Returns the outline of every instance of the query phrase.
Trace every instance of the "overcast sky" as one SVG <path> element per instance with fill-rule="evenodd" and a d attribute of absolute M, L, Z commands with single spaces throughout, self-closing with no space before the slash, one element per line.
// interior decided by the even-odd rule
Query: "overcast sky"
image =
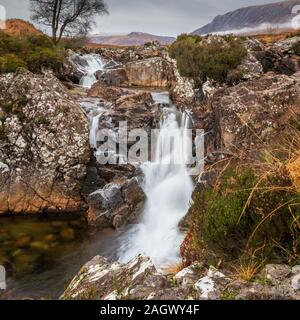
<path fill-rule="evenodd" d="M 194 0 L 105 0 L 108 6 L 110 14 L 109 16 L 96 18 L 97 26 L 94 32 L 114 34 L 120 34 L 129 33 L 133 31 L 146 32 L 159 35 L 166 35 L 175 36 L 184 32 L 191 32 L 211 21 L 216 15 L 225 13 L 238 8 L 246 6 L 274 2 L 279 2 L 275 0 Z M 0 4 L 6 7 L 8 18 L 22 18 L 28 20 L 30 16 L 29 9 L 29 0 L 0 0 Z"/>

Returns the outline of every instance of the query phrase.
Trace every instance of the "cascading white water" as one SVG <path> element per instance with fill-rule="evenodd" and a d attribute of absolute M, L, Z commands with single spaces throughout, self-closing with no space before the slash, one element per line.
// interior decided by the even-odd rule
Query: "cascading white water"
<path fill-rule="evenodd" d="M 193 190 L 193 183 L 191 178 L 188 174 L 186 163 L 188 138 L 185 134 L 189 124 L 189 118 L 185 113 L 181 114 L 181 119 L 180 124 L 177 120 L 176 108 L 167 108 L 165 116 L 161 124 L 161 128 L 157 143 L 155 161 L 143 164 L 142 167 L 145 177 L 145 181 L 144 190 L 147 196 L 147 202 L 140 223 L 132 228 L 123 235 L 121 241 L 120 256 L 120 260 L 126 262 L 138 254 L 144 253 L 150 257 L 156 265 L 163 267 L 179 262 L 179 248 L 184 236 L 179 231 L 178 224 L 188 211 L 189 204 Z M 176 142 L 170 147 L 170 140 L 172 136 Z"/>
<path fill-rule="evenodd" d="M 101 103 L 99 99 L 95 98 L 86 98 L 80 100 L 80 103 L 82 107 L 85 111 L 89 119 L 90 125 L 90 131 L 89 138 L 90 144 L 93 149 L 97 149 L 97 135 L 99 128 L 98 129 L 99 123 L 99 119 L 101 116 L 106 110 Z"/>
<path fill-rule="evenodd" d="M 80 85 L 84 87 L 89 88 L 97 81 L 95 74 L 98 70 L 103 70 L 104 64 L 100 57 L 96 55 L 86 54 L 88 55 L 83 55 L 82 58 L 86 61 L 87 65 L 84 68 L 85 75 L 81 78 Z"/>

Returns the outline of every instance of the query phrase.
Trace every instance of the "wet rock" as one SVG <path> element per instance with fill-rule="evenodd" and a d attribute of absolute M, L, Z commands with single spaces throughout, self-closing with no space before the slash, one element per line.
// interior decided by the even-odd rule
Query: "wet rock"
<path fill-rule="evenodd" d="M 69 96 L 64 87 L 57 79 L 50 74 L 44 75 L 34 75 L 24 69 L 14 74 L 8 74 L 0 76 L 0 160 L 2 171 L 0 178 L 0 214 L 8 212 L 15 213 L 67 212 L 82 211 L 85 205 L 80 194 L 81 183 L 86 174 L 86 168 L 90 158 L 90 148 L 88 140 L 89 132 L 89 124 L 86 116 L 79 105 Z"/>
<path fill-rule="evenodd" d="M 130 94 L 127 90 L 117 87 L 103 85 L 101 82 L 96 82 L 91 88 L 88 92 L 88 96 L 93 97 L 97 97 L 104 100 L 108 102 L 114 103 L 120 98 L 123 96 Z"/>
<path fill-rule="evenodd" d="M 87 65 L 86 60 L 82 58 L 79 54 L 77 54 L 71 50 L 70 49 L 67 53 L 68 58 L 64 61 L 63 66 L 60 71 L 58 75 L 59 79 L 65 81 L 71 81 L 72 83 L 79 84 L 81 79 L 85 74 L 84 69 Z"/>
<path fill-rule="evenodd" d="M 14 261 L 13 266 L 13 273 L 18 276 L 25 275 L 26 273 L 33 272 L 36 268 L 40 260 L 40 254 L 35 252 L 28 254 L 21 254 L 15 257 L 13 261 Z"/>
<path fill-rule="evenodd" d="M 21 237 L 16 241 L 15 246 L 18 248 L 23 248 L 29 246 L 31 241 L 31 237 L 29 235 L 25 236 L 27 235 Z"/>
<path fill-rule="evenodd" d="M 107 127 L 107 124 L 111 124 L 112 128 L 118 128 L 120 121 L 127 121 L 128 130 L 141 128 L 147 130 L 154 128 L 159 117 L 159 107 L 155 104 L 151 95 L 149 92 L 139 92 L 137 93 L 133 93 L 120 97 L 113 105 L 109 111 L 105 113 L 100 117 L 99 122 L 103 127 Z"/>
<path fill-rule="evenodd" d="M 110 61 L 104 65 L 103 69 L 116 69 L 122 66 L 121 64 L 112 60 Z"/>
<path fill-rule="evenodd" d="M 133 178 L 127 181 L 117 183 L 111 183 L 107 185 L 102 189 L 98 190 L 90 195 L 88 198 L 89 208 L 90 206 L 88 217 L 89 223 L 102 227 L 106 226 L 119 228 L 129 222 L 134 221 L 140 212 L 143 206 L 145 198 L 145 195 L 139 183 L 137 178 Z"/>
<path fill-rule="evenodd" d="M 55 240 L 56 239 L 54 235 L 52 234 L 48 234 L 50 235 L 46 235 L 43 239 L 43 241 L 49 244 L 53 243 Z"/>
<path fill-rule="evenodd" d="M 127 74 L 124 67 L 119 67 L 121 68 L 114 69 L 110 69 L 96 72 L 96 77 L 99 82 L 110 86 L 116 86 L 127 85 Z"/>
<path fill-rule="evenodd" d="M 130 86 L 151 87 L 170 87 L 174 81 L 173 68 L 171 64 L 166 60 L 162 58 L 158 57 L 146 59 L 127 63 L 125 68 L 126 70 L 126 74 L 128 78 L 128 82 Z"/>
<path fill-rule="evenodd" d="M 73 241 L 75 238 L 75 233 L 74 229 L 70 228 L 64 228 L 66 229 L 62 229 L 60 233 L 60 237 L 61 237 L 63 241 Z"/>
<path fill-rule="evenodd" d="M 30 246 L 32 250 L 40 253 L 44 253 L 48 251 L 49 249 L 49 245 L 41 241 L 35 241 L 31 243 Z"/>

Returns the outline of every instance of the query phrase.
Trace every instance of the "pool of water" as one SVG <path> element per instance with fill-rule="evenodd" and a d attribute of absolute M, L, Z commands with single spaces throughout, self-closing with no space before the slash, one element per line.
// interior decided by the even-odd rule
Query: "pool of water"
<path fill-rule="evenodd" d="M 7 276 L 7 289 L 0 299 L 25 299 L 29 298 L 38 299 L 42 298 L 53 299 L 57 299 L 62 293 L 67 285 L 85 263 L 97 255 L 101 255 L 113 260 L 117 258 L 115 254 L 119 245 L 117 232 L 111 229 L 99 230 L 87 226 L 82 219 L 59 218 L 12 217 L 0 219 L 0 265 L 6 266 Z"/>

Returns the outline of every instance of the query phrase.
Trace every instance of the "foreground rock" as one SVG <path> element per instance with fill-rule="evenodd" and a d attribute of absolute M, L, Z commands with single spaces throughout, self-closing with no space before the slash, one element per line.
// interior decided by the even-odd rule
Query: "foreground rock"
<path fill-rule="evenodd" d="M 224 300 L 247 300 L 300 299 L 300 287 L 299 283 L 300 271 L 300 267 L 295 265 L 294 269 L 284 265 L 268 265 L 257 278 L 255 282 L 250 282 L 239 280 L 232 276 L 227 276 L 213 267 L 207 268 L 198 263 L 180 271 L 175 276 L 165 275 L 156 268 L 148 257 L 141 255 L 135 258 L 127 264 L 117 263 L 119 262 L 112 263 L 102 257 L 98 256 L 86 264 L 72 281 L 60 299 L 105 300 Z"/>
<path fill-rule="evenodd" d="M 88 140 L 89 132 L 89 124 L 86 116 L 79 106 L 67 93 L 58 80 L 51 75 L 34 75 L 26 71 L 21 71 L 15 74 L 8 74 L 0 77 L 0 207 L 0 213 L 8 213 L 74 212 L 83 210 L 84 206 L 80 192 L 81 182 L 85 177 L 87 164 L 90 159 L 90 148 Z"/>
<path fill-rule="evenodd" d="M 73 280 L 61 298 L 64 299 L 87 299 L 110 300 L 115 300 L 123 298 L 142 299 L 146 299 L 154 292 L 158 289 L 163 288 L 166 283 L 165 279 L 162 274 L 157 271 L 150 259 L 144 256 L 139 256 L 128 264 L 115 263 L 111 263 L 104 258 L 97 256 L 83 267 L 78 275 Z"/>

